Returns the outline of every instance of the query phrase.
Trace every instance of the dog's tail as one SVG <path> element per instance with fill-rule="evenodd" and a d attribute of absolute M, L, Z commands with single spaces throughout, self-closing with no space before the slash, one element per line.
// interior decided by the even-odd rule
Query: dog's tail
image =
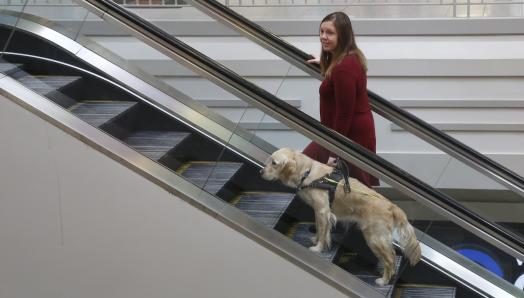
<path fill-rule="evenodd" d="M 399 237 L 400 244 L 403 249 L 405 256 L 408 258 L 409 262 L 412 266 L 419 262 L 421 257 L 421 249 L 418 241 L 416 237 L 414 229 L 408 221 L 405 213 L 398 207 L 394 206 L 392 211 L 396 226 Z"/>

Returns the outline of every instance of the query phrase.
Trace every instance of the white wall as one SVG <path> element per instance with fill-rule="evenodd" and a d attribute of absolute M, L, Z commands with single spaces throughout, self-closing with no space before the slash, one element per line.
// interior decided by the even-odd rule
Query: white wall
<path fill-rule="evenodd" d="M 18 298 L 35 297 L 49 298 L 90 297 L 106 298 L 181 297 L 346 297 L 338 291 L 203 212 L 198 210 L 118 163 L 20 107 L 4 97 L 0 97 L 0 213 L 0 297 Z"/>

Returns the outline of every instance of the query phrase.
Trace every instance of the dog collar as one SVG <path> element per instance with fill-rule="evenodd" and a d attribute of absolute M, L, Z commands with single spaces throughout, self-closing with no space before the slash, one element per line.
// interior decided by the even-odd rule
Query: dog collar
<path fill-rule="evenodd" d="M 297 192 L 304 188 L 302 185 L 306 178 L 309 176 L 311 169 L 308 169 L 304 174 L 301 179 L 301 180 L 296 189 L 296 193 Z"/>

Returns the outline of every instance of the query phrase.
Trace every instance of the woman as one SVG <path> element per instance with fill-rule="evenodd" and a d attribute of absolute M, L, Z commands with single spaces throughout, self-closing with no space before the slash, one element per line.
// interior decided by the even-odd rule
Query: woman
<path fill-rule="evenodd" d="M 320 63 L 321 74 L 325 77 L 319 89 L 320 97 L 320 117 L 321 123 L 363 146 L 371 151 L 376 152 L 376 146 L 374 122 L 367 94 L 367 79 L 366 75 L 367 65 L 365 56 L 357 46 L 349 17 L 344 12 L 335 12 L 325 16 L 320 25 L 321 54 L 319 59 L 316 58 L 308 61 L 308 63 Z M 337 156 L 317 144 L 312 142 L 304 149 L 303 153 L 316 160 L 333 166 Z M 369 187 L 379 184 L 378 179 L 356 167 L 350 165 L 350 176 L 355 177 Z"/>

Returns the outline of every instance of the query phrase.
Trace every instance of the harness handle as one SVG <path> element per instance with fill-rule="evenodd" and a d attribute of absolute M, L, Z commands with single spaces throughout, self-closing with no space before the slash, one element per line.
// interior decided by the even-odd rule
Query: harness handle
<path fill-rule="evenodd" d="M 349 167 L 346 161 L 342 159 L 339 157 L 337 157 L 336 160 L 336 164 L 335 169 L 341 172 L 342 175 L 344 179 L 344 191 L 345 193 L 349 193 L 351 190 L 348 177 L 349 175 Z"/>

